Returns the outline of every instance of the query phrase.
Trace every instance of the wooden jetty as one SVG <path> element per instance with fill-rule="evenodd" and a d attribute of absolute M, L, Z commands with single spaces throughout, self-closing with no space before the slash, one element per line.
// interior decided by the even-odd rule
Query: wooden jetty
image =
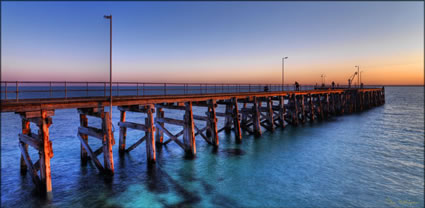
<path fill-rule="evenodd" d="M 338 89 L 320 90 L 257 92 L 210 93 L 202 94 L 126 96 L 113 97 L 113 104 L 120 112 L 118 149 L 120 154 L 128 153 L 145 141 L 147 161 L 151 164 L 156 162 L 156 149 L 173 142 L 183 149 L 187 154 L 192 156 L 196 155 L 196 137 L 201 138 L 215 147 L 219 146 L 219 132 L 224 131 L 229 132 L 234 131 L 236 142 L 242 142 L 242 131 L 259 136 L 263 130 L 272 131 L 277 128 L 284 128 L 288 125 L 296 126 L 317 120 L 324 120 L 330 117 L 362 111 L 385 103 L 385 93 L 384 88 L 371 88 L 367 89 Z M 65 98 L 22 99 L 2 100 L 1 105 L 1 112 L 14 112 L 20 115 L 22 122 L 22 132 L 18 135 L 21 154 L 21 161 L 20 165 L 22 174 L 29 173 L 36 186 L 44 193 L 52 193 L 52 186 L 50 166 L 50 160 L 53 156 L 52 143 L 49 138 L 49 128 L 52 124 L 52 117 L 57 109 L 76 108 L 81 122 L 76 134 L 81 144 L 81 165 L 86 165 L 89 159 L 102 174 L 114 175 L 114 164 L 112 150 L 115 143 L 109 112 L 105 112 L 104 107 L 110 104 L 108 97 L 79 97 Z M 145 132 L 144 136 L 135 143 L 128 146 L 126 142 L 128 128 Z M 170 109 L 183 112 L 184 116 L 180 119 L 168 118 L 163 109 Z M 129 121 L 125 118 L 127 113 L 146 114 L 145 121 Z M 88 126 L 88 117 L 102 120 L 101 128 L 97 128 Z M 96 139 L 103 144 L 99 149 L 92 149 L 88 142 L 88 137 Z M 181 131 L 174 135 L 164 124 L 169 124 L 181 127 Z M 29 146 L 39 151 L 39 158 L 30 158 L 28 151 Z M 205 115 L 195 115 L 192 110 L 194 106 L 205 108 Z M 218 130 L 217 124 L 218 118 L 224 118 L 224 127 Z M 30 121 L 38 126 L 37 133 L 30 129 Z M 225 106 L 225 112 L 216 112 L 219 105 Z M 205 127 L 198 126 L 193 120 L 205 122 Z M 103 165 L 98 156 L 103 153 Z"/>

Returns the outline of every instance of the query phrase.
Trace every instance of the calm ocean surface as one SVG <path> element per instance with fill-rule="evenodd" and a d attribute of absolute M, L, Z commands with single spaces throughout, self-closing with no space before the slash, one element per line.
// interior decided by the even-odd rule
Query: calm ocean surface
<path fill-rule="evenodd" d="M 217 152 L 201 138 L 197 138 L 197 156 L 194 160 L 184 159 L 182 150 L 173 142 L 162 148 L 157 149 L 157 163 L 155 167 L 148 169 L 146 164 L 145 145 L 142 144 L 130 153 L 120 159 L 116 144 L 113 149 L 115 165 L 115 173 L 112 182 L 106 182 L 90 162 L 85 168 L 80 165 L 80 144 L 76 136 L 79 120 L 76 109 L 56 110 L 50 130 L 50 137 L 53 144 L 54 156 L 51 161 L 53 192 L 53 199 L 49 202 L 36 196 L 31 178 L 28 174 L 22 177 L 19 170 L 20 153 L 17 136 L 21 128 L 21 122 L 19 116 L 12 113 L 1 113 L 1 207 L 202 207 L 424 207 L 424 87 L 386 87 L 386 104 L 361 113 L 332 118 L 328 121 L 296 127 L 288 127 L 284 130 L 278 129 L 273 133 L 265 132 L 258 138 L 244 134 L 242 144 L 236 144 L 233 134 L 220 133 L 220 146 Z M 129 130 L 127 144 L 133 144 L 144 133 Z M 120 114 L 114 109 L 113 119 L 115 127 L 115 138 L 118 144 L 119 130 L 117 126 Z M 166 117 L 182 118 L 183 113 L 166 109 Z M 127 113 L 127 121 L 143 121 L 143 116 Z M 89 118 L 89 125 L 101 125 L 95 118 Z M 95 148 L 100 145 L 95 139 L 88 139 Z M 199 115 L 205 111 L 200 108 L 194 108 L 195 113 Z M 32 157 L 37 159 L 37 153 L 30 147 Z M 219 129 L 223 124 L 223 119 L 219 117 Z M 181 129 L 169 126 L 175 133 Z"/>

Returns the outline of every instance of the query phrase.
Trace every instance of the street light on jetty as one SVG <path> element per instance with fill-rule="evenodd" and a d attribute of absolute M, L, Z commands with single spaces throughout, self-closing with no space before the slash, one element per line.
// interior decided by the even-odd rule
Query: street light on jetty
<path fill-rule="evenodd" d="M 326 75 L 325 74 L 321 74 L 322 82 L 322 86 L 320 87 L 324 87 L 325 85 L 325 79 Z"/>
<path fill-rule="evenodd" d="M 110 119 L 112 123 L 112 15 L 104 15 L 104 18 L 110 20 L 110 111 Z"/>
<path fill-rule="evenodd" d="M 357 69 L 357 74 L 358 76 L 357 79 L 358 77 L 357 88 L 360 88 L 360 77 L 359 66 L 358 65 L 354 67 L 358 68 Z"/>
<path fill-rule="evenodd" d="M 284 57 L 283 59 L 282 57 L 282 82 L 281 80 L 282 88 L 282 92 L 284 89 L 284 60 L 287 59 L 288 59 L 288 57 Z"/>

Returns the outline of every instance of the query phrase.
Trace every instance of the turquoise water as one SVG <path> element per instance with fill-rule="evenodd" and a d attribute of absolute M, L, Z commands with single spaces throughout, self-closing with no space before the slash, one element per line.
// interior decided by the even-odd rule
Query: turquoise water
<path fill-rule="evenodd" d="M 236 143 L 233 134 L 220 133 L 220 148 L 216 151 L 201 138 L 197 138 L 197 155 L 195 159 L 184 159 L 182 150 L 174 142 L 157 150 L 157 165 L 151 169 L 147 167 L 144 143 L 123 157 L 119 157 L 117 147 L 114 147 L 115 174 L 111 182 L 105 181 L 90 162 L 85 168 L 80 165 L 79 150 L 79 141 L 76 136 L 79 120 L 76 109 L 57 110 L 50 130 L 54 156 L 51 161 L 53 190 L 53 200 L 45 201 L 36 195 L 32 181 L 29 175 L 21 177 L 19 170 L 19 152 L 17 135 L 20 131 L 21 125 L 19 117 L 12 113 L 2 113 L 1 133 L 1 207 L 182 207 L 424 207 L 424 87 L 386 87 L 386 104 L 361 113 L 332 118 L 327 121 L 287 128 L 283 130 L 279 129 L 272 133 L 266 131 L 259 139 L 244 133 L 242 145 Z M 133 143 L 144 134 L 135 131 L 128 131 L 127 145 Z M 127 121 L 142 121 L 143 117 L 137 114 L 127 113 Z M 118 111 L 114 108 L 115 137 L 117 142 L 119 133 L 116 124 L 119 119 Z M 174 111 L 165 111 L 167 117 L 181 118 L 183 113 Z M 100 145 L 95 139 L 88 139 L 95 148 Z M 194 110 L 199 116 L 204 110 L 200 108 Z M 98 125 L 97 121 L 89 119 L 89 124 Z M 219 127 L 223 126 L 223 119 L 219 117 Z M 181 129 L 169 126 L 175 133 Z M 37 153 L 33 151 L 32 156 L 36 158 Z"/>

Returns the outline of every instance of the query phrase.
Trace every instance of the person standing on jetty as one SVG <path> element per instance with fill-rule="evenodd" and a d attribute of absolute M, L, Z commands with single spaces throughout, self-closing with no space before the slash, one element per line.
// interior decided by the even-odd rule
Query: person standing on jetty
<path fill-rule="evenodd" d="M 300 90 L 299 85 L 299 84 L 296 80 L 295 83 L 295 90 L 298 91 Z"/>

